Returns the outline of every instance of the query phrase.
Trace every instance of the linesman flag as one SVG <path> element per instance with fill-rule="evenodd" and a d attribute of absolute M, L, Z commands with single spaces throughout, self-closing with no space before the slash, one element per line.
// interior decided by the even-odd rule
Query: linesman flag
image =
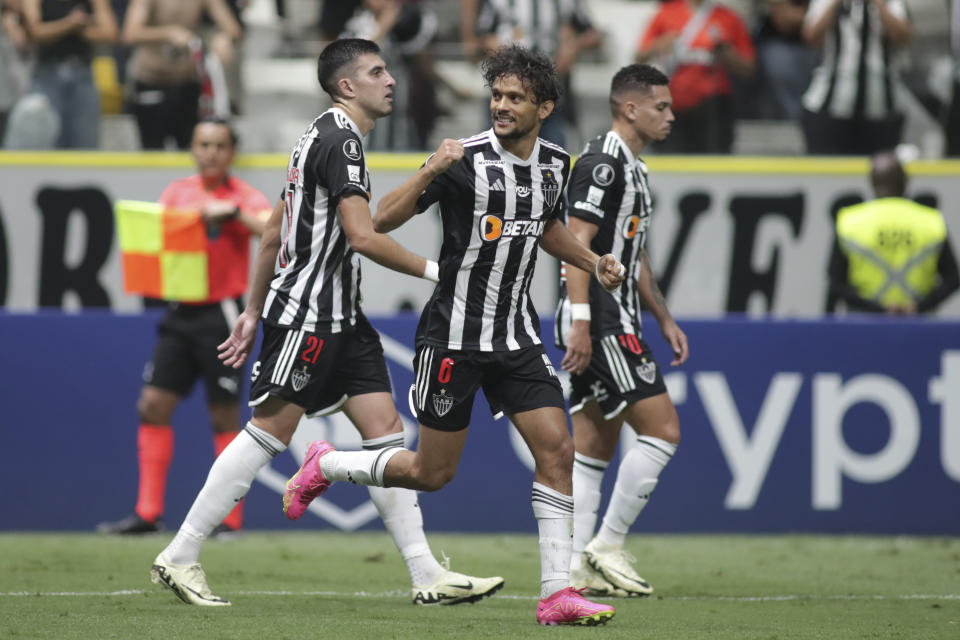
<path fill-rule="evenodd" d="M 127 200 L 119 200 L 114 206 L 124 273 L 124 288 L 126 292 L 164 300 L 193 302 L 206 300 L 209 295 L 206 229 L 199 210 L 178 210 L 165 207 L 157 203 Z"/>

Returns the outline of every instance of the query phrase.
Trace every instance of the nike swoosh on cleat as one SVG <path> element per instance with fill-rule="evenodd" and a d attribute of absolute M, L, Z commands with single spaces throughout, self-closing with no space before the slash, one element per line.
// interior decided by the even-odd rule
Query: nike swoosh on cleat
<path fill-rule="evenodd" d="M 472 581 L 469 581 L 465 584 L 467 585 L 448 584 L 449 587 L 466 590 L 471 590 L 473 589 L 473 585 Z"/>

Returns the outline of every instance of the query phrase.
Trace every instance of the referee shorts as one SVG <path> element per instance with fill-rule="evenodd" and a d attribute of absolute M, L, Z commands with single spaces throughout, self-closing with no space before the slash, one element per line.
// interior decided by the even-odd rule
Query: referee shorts
<path fill-rule="evenodd" d="M 225 365 L 218 358 L 217 346 L 227 339 L 243 306 L 241 299 L 227 299 L 218 303 L 208 304 L 190 304 L 170 303 L 157 328 L 158 337 L 152 358 L 144 368 L 143 379 L 146 384 L 172 392 L 180 396 L 187 396 L 199 377 L 204 380 L 206 396 L 209 403 L 234 403 L 238 401 L 242 378 L 242 372 Z"/>
<path fill-rule="evenodd" d="M 660 370 L 647 343 L 633 334 L 611 335 L 592 339 L 592 358 L 586 370 L 580 374 L 571 374 L 570 414 L 581 411 L 586 403 L 592 400 L 598 404 L 605 418 L 609 420 L 617 415 L 632 403 L 667 392 Z"/>

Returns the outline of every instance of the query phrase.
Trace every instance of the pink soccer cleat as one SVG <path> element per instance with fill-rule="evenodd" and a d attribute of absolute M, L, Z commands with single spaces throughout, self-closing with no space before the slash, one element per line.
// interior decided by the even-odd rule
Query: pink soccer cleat
<path fill-rule="evenodd" d="M 297 520 L 304 514 L 311 501 L 326 490 L 332 484 L 323 476 L 318 463 L 320 457 L 336 449 L 327 442 L 320 440 L 310 444 L 305 459 L 297 473 L 286 483 L 286 488 L 283 498 L 283 511 L 289 520 Z"/>
<path fill-rule="evenodd" d="M 542 625 L 577 625 L 594 626 L 604 624 L 614 617 L 615 611 L 613 606 L 591 602 L 582 596 L 582 589 L 567 587 L 539 601 L 536 614 L 538 623 Z"/>

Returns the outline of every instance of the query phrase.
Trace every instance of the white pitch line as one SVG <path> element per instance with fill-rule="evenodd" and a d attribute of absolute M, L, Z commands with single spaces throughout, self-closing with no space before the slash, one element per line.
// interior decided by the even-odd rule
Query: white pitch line
<path fill-rule="evenodd" d="M 663 596 L 664 600 L 685 601 L 729 602 L 759 602 L 822 601 L 867 601 L 960 600 L 960 594 L 906 594 L 892 595 L 870 594 L 842 594 L 830 595 L 788 594 L 769 596 Z M 376 598 L 409 598 L 409 593 L 405 591 L 366 592 L 261 590 L 249 591 L 221 592 L 227 596 L 310 596 Z M 113 591 L 88 591 L 38 592 L 19 591 L 15 592 L 0 592 L 0 597 L 108 597 L 142 595 L 150 593 L 162 594 L 160 589 L 145 590 L 141 589 L 130 589 Z M 504 595 L 493 595 L 493 599 L 530 600 L 537 600 L 538 596 Z"/>

